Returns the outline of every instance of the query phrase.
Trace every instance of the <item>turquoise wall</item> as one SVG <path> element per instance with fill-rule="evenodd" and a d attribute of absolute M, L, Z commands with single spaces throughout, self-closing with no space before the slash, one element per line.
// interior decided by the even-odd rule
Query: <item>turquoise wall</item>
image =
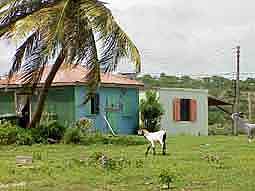
<path fill-rule="evenodd" d="M 3 114 L 9 113 L 14 114 L 15 112 L 15 104 L 14 93 L 12 92 L 6 93 L 8 92 L 0 92 L 0 115 Z"/>
<path fill-rule="evenodd" d="M 72 123 L 75 119 L 74 91 L 74 87 L 70 86 L 67 86 L 63 87 L 53 87 L 49 90 L 47 98 L 45 103 L 44 110 L 45 111 L 52 113 L 56 113 L 57 115 L 57 119 L 60 123 L 64 125 L 67 124 L 67 125 Z M 37 96 L 33 96 L 32 107 L 32 112 L 34 111 L 36 104 L 37 100 L 38 100 Z"/>
<path fill-rule="evenodd" d="M 109 87 L 100 87 L 98 91 L 100 99 L 100 112 L 97 114 L 90 114 L 90 102 L 85 105 L 83 103 L 88 92 L 86 86 L 66 86 L 64 87 L 54 87 L 50 88 L 45 104 L 44 111 L 58 114 L 57 115 L 57 120 L 62 124 L 70 124 L 78 120 L 83 117 L 89 118 L 93 120 L 95 128 L 102 132 L 110 132 L 106 122 L 102 116 L 106 116 L 108 120 L 111 124 L 115 132 L 119 134 L 135 134 L 138 127 L 139 115 L 139 92 L 138 88 L 131 88 Z M 7 94 L 0 93 L 0 113 L 15 113 L 14 92 Z M 34 95 L 32 99 L 31 104 L 32 113 L 34 112 L 38 99 L 38 95 Z"/>
<path fill-rule="evenodd" d="M 138 89 L 136 88 L 102 87 L 98 90 L 100 102 L 100 110 L 99 114 L 90 114 L 90 102 L 86 104 L 87 105 L 82 104 L 86 95 L 87 91 L 85 86 L 76 86 L 75 89 L 75 109 L 76 107 L 75 116 L 76 121 L 82 117 L 86 117 L 92 119 L 94 122 L 96 129 L 102 132 L 109 132 L 106 121 L 104 120 L 103 116 L 106 116 L 111 125 L 116 133 L 121 134 L 134 134 L 138 127 L 139 113 L 139 96 Z"/>

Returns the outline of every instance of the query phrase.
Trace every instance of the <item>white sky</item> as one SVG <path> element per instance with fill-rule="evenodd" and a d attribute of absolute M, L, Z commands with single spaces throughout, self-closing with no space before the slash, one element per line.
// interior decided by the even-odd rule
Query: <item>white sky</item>
<path fill-rule="evenodd" d="M 126 9 L 133 6 L 140 4 L 148 4 L 157 5 L 168 2 L 173 1 L 171 0 L 125 0 L 127 1 L 121 0 L 105 0 L 103 1 L 109 3 L 110 7 L 116 8 L 121 10 Z"/>
<path fill-rule="evenodd" d="M 142 72 L 156 74 L 163 72 L 170 74 L 196 74 L 200 73 L 213 74 L 226 73 L 234 71 L 234 47 L 241 44 L 241 72 L 255 72 L 255 56 L 254 52 L 255 40 L 255 0 L 249 0 L 177 0 L 102 0 L 108 3 L 114 15 L 123 28 L 135 43 L 141 53 L 142 59 Z M 0 64 L 1 62 L 0 74 L 7 71 L 9 66 L 8 61 L 10 60 L 13 50 L 5 43 L 0 43 Z"/>

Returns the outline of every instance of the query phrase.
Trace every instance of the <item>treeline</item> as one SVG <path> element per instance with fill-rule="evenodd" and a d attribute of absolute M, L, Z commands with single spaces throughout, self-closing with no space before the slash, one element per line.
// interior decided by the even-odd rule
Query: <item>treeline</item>
<path fill-rule="evenodd" d="M 184 76 L 180 77 L 174 76 L 168 76 L 163 73 L 158 77 L 153 77 L 150 75 L 145 75 L 137 79 L 144 82 L 145 86 L 150 87 L 158 87 L 181 88 L 206 89 L 207 89 L 210 95 L 223 100 L 230 103 L 234 103 L 235 93 L 235 81 L 230 79 L 219 76 L 206 77 L 202 78 L 192 78 L 189 76 Z M 251 116 L 252 121 L 255 121 L 255 78 L 249 78 L 240 81 L 240 109 L 245 115 L 248 119 L 249 114 L 248 103 L 248 92 L 250 96 Z M 217 124 L 223 126 L 230 125 L 231 121 L 228 115 L 222 111 L 216 108 L 211 107 L 213 108 L 209 108 L 209 125 L 213 125 Z M 232 110 L 229 106 L 225 109 Z"/>

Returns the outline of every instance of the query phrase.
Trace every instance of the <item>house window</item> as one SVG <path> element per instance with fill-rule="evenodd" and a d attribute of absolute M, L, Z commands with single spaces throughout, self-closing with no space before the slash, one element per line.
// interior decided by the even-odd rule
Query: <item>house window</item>
<path fill-rule="evenodd" d="M 183 121 L 190 121 L 190 99 L 181 99 L 180 102 L 180 120 Z"/>
<path fill-rule="evenodd" d="M 197 104 L 196 100 L 190 99 L 183 99 L 175 98 L 173 102 L 173 117 L 174 121 L 196 121 L 197 117 Z"/>
<path fill-rule="evenodd" d="M 93 97 L 92 96 L 90 102 L 92 103 L 90 104 L 91 114 L 98 114 L 100 110 L 100 106 L 99 108 L 100 104 L 100 100 L 99 102 L 100 98 L 99 100 L 99 94 L 95 94 Z"/>

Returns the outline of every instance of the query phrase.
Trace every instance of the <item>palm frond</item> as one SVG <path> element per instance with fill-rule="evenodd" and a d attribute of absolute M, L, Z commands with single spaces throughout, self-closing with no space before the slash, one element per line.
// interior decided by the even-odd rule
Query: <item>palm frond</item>
<path fill-rule="evenodd" d="M 1 33 L 0 31 L 0 39 L 10 39 L 18 43 L 18 42 L 23 40 L 27 38 L 30 34 L 38 29 L 39 22 L 32 17 L 33 16 L 29 16 L 17 22 L 16 23 L 5 28 L 5 30 Z"/>
<path fill-rule="evenodd" d="M 0 3 L 0 8 L 2 8 L 9 4 L 10 1 L 15 1 L 13 0 L 8 1 L 10 0 L 2 0 Z"/>
<path fill-rule="evenodd" d="M 96 42 L 94 36 L 93 30 L 89 24 L 87 17 L 81 17 L 80 6 L 78 2 L 73 2 L 72 7 L 68 12 L 68 16 L 65 20 L 64 26 L 65 38 L 65 46 L 68 50 L 67 60 L 66 61 L 68 64 L 81 65 L 89 71 L 87 75 L 85 76 L 87 81 L 88 81 L 89 93 L 86 100 L 89 100 L 90 96 L 94 94 L 100 82 L 100 65 L 98 60 Z"/>
<path fill-rule="evenodd" d="M 23 64 L 21 70 L 21 75 L 20 77 L 23 83 L 30 85 L 28 86 L 36 87 L 37 85 L 40 81 L 45 67 L 47 62 L 48 62 L 48 58 L 47 55 L 45 55 L 43 50 L 44 46 L 40 41 L 32 48 L 32 49 L 30 53 L 26 53 Z"/>
<path fill-rule="evenodd" d="M 57 5 L 57 4 L 62 2 L 62 0 L 44 0 L 46 1 L 40 0 L 35 0 L 37 1 L 31 0 L 17 0 L 15 1 L 11 1 L 7 6 L 9 5 L 9 8 L 5 10 L 3 10 L 0 14 L 0 31 L 4 28 L 9 26 L 16 22 L 17 21 L 22 19 L 44 8 L 53 7 L 51 6 Z"/>
<path fill-rule="evenodd" d="M 33 32 L 17 50 L 13 60 L 12 67 L 9 73 L 10 79 L 13 75 L 13 74 L 19 71 L 21 72 L 21 79 L 25 84 L 29 84 L 35 86 L 39 82 L 41 78 L 42 72 L 49 58 L 54 59 L 54 57 L 59 51 L 59 44 L 64 44 L 64 40 L 60 36 L 60 32 L 63 28 L 59 25 L 60 21 L 64 23 L 63 13 L 66 7 L 60 6 L 58 3 L 58 5 L 40 10 L 33 14 L 28 16 L 22 20 L 15 23 L 15 28 L 11 31 L 8 32 L 10 38 L 12 38 L 20 32 L 24 33 L 24 36 L 27 36 L 27 33 L 36 30 L 36 32 Z M 27 26 L 26 30 L 27 21 L 31 21 L 31 25 Z M 41 20 L 40 16 L 43 16 Z"/>
<path fill-rule="evenodd" d="M 20 46 L 17 50 L 13 59 L 12 63 L 12 67 L 9 72 L 9 80 L 13 75 L 13 74 L 18 72 L 21 73 L 20 79 L 23 83 L 28 84 L 32 86 L 34 90 L 40 80 L 45 66 L 49 58 L 48 53 L 49 55 L 48 46 L 54 40 L 47 38 L 42 38 L 49 34 L 42 33 L 50 30 L 49 26 L 50 23 L 48 19 L 53 15 L 53 13 L 58 15 L 59 10 L 60 6 L 59 5 L 48 8 L 43 9 L 21 20 L 16 22 L 13 27 L 7 30 L 3 36 L 4 37 L 13 39 L 18 37 L 16 36 L 26 37 L 24 42 Z M 55 19 L 52 22 L 55 27 L 56 24 Z M 47 46 L 44 45 L 47 44 Z"/>
<path fill-rule="evenodd" d="M 89 92 L 92 94 L 94 94 L 101 80 L 100 75 L 100 64 L 98 60 L 96 44 L 92 30 L 89 37 L 87 40 L 87 47 L 84 52 L 84 55 L 86 55 L 85 60 L 85 66 L 89 71 L 89 72 L 86 76 L 86 78 L 88 82 Z"/>
<path fill-rule="evenodd" d="M 16 52 L 12 60 L 11 66 L 12 64 L 12 66 L 9 72 L 8 77 L 10 79 L 14 76 L 12 75 L 16 73 L 21 70 L 22 63 L 25 53 L 28 54 L 30 54 L 34 46 L 37 46 L 34 44 L 36 44 L 39 37 L 38 34 L 39 36 L 38 32 L 35 32 L 31 34 L 16 51 Z"/>
<path fill-rule="evenodd" d="M 7 9 L 10 5 L 16 1 L 18 0 L 2 0 L 0 3 L 0 13 L 2 9 L 2 11 L 3 11 Z"/>
<path fill-rule="evenodd" d="M 84 15 L 88 17 L 90 22 L 93 27 L 94 32 L 98 35 L 98 39 L 102 41 L 102 48 L 101 63 L 106 71 L 111 71 L 116 69 L 117 61 L 123 57 L 129 57 L 136 67 L 136 71 L 140 73 L 140 68 L 141 64 L 140 55 L 138 50 L 134 44 L 128 36 L 120 27 L 117 23 L 112 15 L 110 10 L 105 6 L 105 3 L 95 0 L 82 0 L 81 8 Z"/>
<path fill-rule="evenodd" d="M 11 25 L 10 25 L 6 27 L 0 29 L 0 39 L 7 38 L 9 38 L 9 34 L 13 31 L 14 31 L 15 25 L 13 24 Z"/>
<path fill-rule="evenodd" d="M 42 74 L 46 65 L 50 59 L 54 60 L 56 56 L 60 55 L 61 46 L 66 50 L 64 46 L 64 22 L 66 15 L 66 9 L 69 9 L 68 4 L 69 0 L 67 0 L 66 3 L 58 4 L 58 5 L 43 9 L 33 14 L 28 17 L 33 17 L 33 20 L 40 18 L 37 22 L 38 24 L 38 31 L 40 35 L 40 39 L 38 39 L 38 42 L 30 54 L 26 55 L 22 69 L 22 74 L 21 79 L 27 84 L 33 85 L 35 88 L 42 78 Z"/>
<path fill-rule="evenodd" d="M 45 17 L 41 22 L 40 32 L 42 35 L 42 40 L 46 46 L 45 51 L 49 54 L 50 58 L 54 59 L 57 55 L 59 50 L 64 47 L 67 46 L 65 42 L 65 35 L 66 37 L 65 30 L 65 21 L 68 16 L 67 11 L 72 8 L 71 7 L 69 3 L 72 0 L 65 0 L 61 5 L 57 5 L 50 8 L 44 9 L 43 9 L 41 14 L 46 16 Z"/>

